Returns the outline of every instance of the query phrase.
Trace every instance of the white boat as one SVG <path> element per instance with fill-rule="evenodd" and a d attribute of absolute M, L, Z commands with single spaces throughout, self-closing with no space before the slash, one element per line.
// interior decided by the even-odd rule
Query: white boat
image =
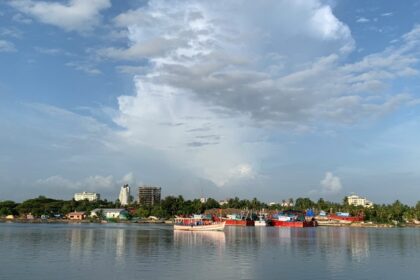
<path fill-rule="evenodd" d="M 255 226 L 267 226 L 267 222 L 265 216 L 267 216 L 261 213 L 262 214 L 258 215 L 258 221 L 257 219 L 254 223 Z"/>
<path fill-rule="evenodd" d="M 194 217 L 190 218 L 177 218 L 175 219 L 174 230 L 195 231 L 223 231 L 225 226 L 226 221 L 214 221 L 210 219 L 202 217 L 201 215 L 195 215 Z"/>
<path fill-rule="evenodd" d="M 254 223 L 255 226 L 267 226 L 267 224 L 265 220 L 256 220 Z"/>

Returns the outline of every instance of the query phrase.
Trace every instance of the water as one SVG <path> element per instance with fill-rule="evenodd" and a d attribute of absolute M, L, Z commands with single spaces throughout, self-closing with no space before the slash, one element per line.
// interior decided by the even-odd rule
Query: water
<path fill-rule="evenodd" d="M 170 226 L 163 225 L 85 224 L 64 225 L 38 224 L 0 224 L 0 279 L 72 279 L 215 279 L 420 279 L 420 229 L 376 229 L 354 228 L 331 228 L 323 227 L 299 229 L 246 227 L 248 228 L 230 227 L 223 232 L 174 232 Z"/>

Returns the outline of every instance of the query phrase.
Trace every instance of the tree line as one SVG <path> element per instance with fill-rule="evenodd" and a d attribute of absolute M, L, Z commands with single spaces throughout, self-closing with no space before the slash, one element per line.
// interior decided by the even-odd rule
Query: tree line
<path fill-rule="evenodd" d="M 328 213 L 347 212 L 354 216 L 359 215 L 363 215 L 366 221 L 370 221 L 378 223 L 402 223 L 420 219 L 420 201 L 414 206 L 409 206 L 400 202 L 398 200 L 391 204 L 376 204 L 370 208 L 359 207 L 348 205 L 345 197 L 341 203 L 327 201 L 321 198 L 317 201 L 306 198 L 289 199 L 278 204 L 270 205 L 260 201 L 256 198 L 250 199 L 241 199 L 237 197 L 227 200 L 225 204 L 221 205 L 214 198 L 209 198 L 203 203 L 198 199 L 189 200 L 180 195 L 178 196 L 168 196 L 162 199 L 160 203 L 150 207 L 143 206 L 133 203 L 126 207 L 132 216 L 137 217 L 142 217 L 155 216 L 161 218 L 171 218 L 177 215 L 187 215 L 203 213 L 207 210 L 217 208 L 227 209 L 228 208 L 258 212 L 263 210 L 271 213 L 288 209 L 301 210 L 313 209 L 316 214 L 323 210 Z M 91 201 L 60 200 L 39 196 L 40 197 L 26 200 L 20 203 L 12 201 L 0 201 L 0 218 L 9 215 L 24 216 L 30 213 L 36 217 L 40 217 L 44 215 L 51 217 L 57 216 L 63 216 L 69 212 L 78 211 L 89 212 L 97 208 L 115 208 L 120 207 L 118 200 L 114 202 L 105 200 Z"/>

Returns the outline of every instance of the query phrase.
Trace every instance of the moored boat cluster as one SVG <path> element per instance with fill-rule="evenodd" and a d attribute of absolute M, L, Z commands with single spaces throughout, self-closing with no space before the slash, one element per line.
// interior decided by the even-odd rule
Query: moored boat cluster
<path fill-rule="evenodd" d="M 327 222 L 344 223 L 361 222 L 364 220 L 363 216 L 353 217 L 348 213 L 339 212 L 334 214 L 326 214 L 324 211 L 315 217 L 313 210 L 309 209 L 307 211 L 287 210 L 272 214 L 261 212 L 255 215 L 244 212 L 237 214 L 229 214 L 224 217 L 213 214 L 201 215 L 195 215 L 188 217 L 177 217 L 175 220 L 174 229 L 177 230 L 198 231 L 215 230 L 224 230 L 225 226 L 263 226 L 286 227 L 302 228 L 309 227 L 317 227 L 319 223 L 324 224 Z"/>

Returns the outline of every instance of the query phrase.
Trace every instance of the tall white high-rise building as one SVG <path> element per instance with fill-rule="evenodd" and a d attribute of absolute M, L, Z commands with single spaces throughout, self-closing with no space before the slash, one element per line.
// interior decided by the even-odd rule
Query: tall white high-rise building
<path fill-rule="evenodd" d="M 130 200 L 130 188 L 128 184 L 126 184 L 121 187 L 121 188 L 119 196 L 119 199 L 121 206 L 125 206 L 129 204 Z"/>

